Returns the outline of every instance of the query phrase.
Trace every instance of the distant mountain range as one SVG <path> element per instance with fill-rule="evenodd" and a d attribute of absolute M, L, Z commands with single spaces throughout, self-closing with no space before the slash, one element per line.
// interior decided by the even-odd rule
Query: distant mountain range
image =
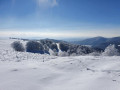
<path fill-rule="evenodd" d="M 120 51 L 120 46 L 119 48 L 120 42 L 120 37 L 115 37 L 111 38 L 99 37 L 101 36 L 98 37 L 90 38 L 80 41 L 75 41 L 70 43 L 82 45 L 90 45 L 95 48 L 99 48 L 104 50 L 107 46 L 111 44 L 115 44 L 116 48 L 118 48 Z"/>

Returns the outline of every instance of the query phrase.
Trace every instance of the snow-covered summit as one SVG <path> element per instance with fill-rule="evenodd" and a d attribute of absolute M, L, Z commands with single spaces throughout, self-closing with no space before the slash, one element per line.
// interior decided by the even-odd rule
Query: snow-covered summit
<path fill-rule="evenodd" d="M 0 40 L 0 90 L 120 90 L 120 56 L 111 56 L 113 57 L 105 56 L 73 56 L 63 57 L 53 56 L 46 54 L 42 54 L 23 52 L 18 52 L 14 51 L 11 47 L 11 42 L 15 41 L 13 40 Z"/>

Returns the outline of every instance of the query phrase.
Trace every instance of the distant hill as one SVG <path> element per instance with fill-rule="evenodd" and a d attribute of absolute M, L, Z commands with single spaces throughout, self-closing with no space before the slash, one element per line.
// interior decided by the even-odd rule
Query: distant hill
<path fill-rule="evenodd" d="M 108 45 L 113 44 L 115 44 L 116 48 L 118 48 L 120 51 L 120 47 L 117 46 L 120 45 L 120 37 L 107 38 L 103 37 L 93 37 L 95 38 L 90 38 L 80 41 L 75 41 L 71 43 L 82 45 L 91 45 L 91 46 L 96 48 L 105 49 Z"/>
<path fill-rule="evenodd" d="M 101 37 L 95 37 L 94 38 L 90 38 L 80 41 L 82 40 L 79 41 L 75 41 L 71 43 L 77 44 L 84 45 L 93 45 L 103 43 L 107 41 L 107 38 Z"/>
<path fill-rule="evenodd" d="M 68 43 L 66 41 L 53 39 L 45 38 L 47 39 L 40 39 L 42 40 L 46 40 L 51 41 L 57 43 L 64 42 Z"/>

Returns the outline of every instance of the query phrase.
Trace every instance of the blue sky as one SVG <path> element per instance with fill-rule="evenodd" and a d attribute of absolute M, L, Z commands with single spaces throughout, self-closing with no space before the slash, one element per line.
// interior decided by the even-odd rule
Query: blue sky
<path fill-rule="evenodd" d="M 50 37 L 88 37 L 101 36 L 110 37 L 119 36 L 120 34 L 120 0 L 0 0 L 0 36 L 22 36 L 20 37 L 27 36 L 31 36 Z"/>

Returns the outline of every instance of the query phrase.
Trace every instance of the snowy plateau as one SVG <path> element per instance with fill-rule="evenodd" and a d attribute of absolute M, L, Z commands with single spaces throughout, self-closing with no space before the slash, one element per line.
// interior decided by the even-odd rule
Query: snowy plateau
<path fill-rule="evenodd" d="M 8 39 L 0 39 L 0 90 L 120 90 L 120 56 L 72 56 L 68 56 L 64 57 L 47 55 L 43 54 L 37 54 L 25 52 L 18 52 L 14 51 L 11 47 L 11 43 L 15 41 L 16 40 Z"/>

